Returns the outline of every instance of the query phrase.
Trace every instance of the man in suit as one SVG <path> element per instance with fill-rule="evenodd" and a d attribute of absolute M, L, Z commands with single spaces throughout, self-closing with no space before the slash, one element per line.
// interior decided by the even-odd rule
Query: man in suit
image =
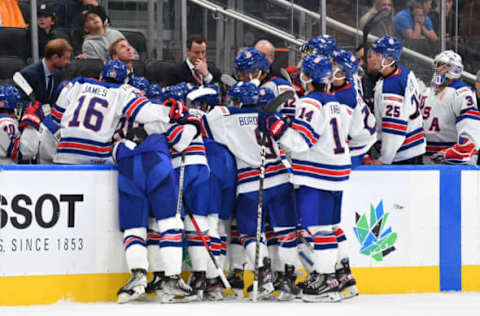
<path fill-rule="evenodd" d="M 36 96 L 36 100 L 42 104 L 47 104 L 54 105 L 56 96 L 56 90 L 61 79 L 60 71 L 70 64 L 70 59 L 72 51 L 72 48 L 68 42 L 64 39 L 55 39 L 48 42 L 45 48 L 45 57 L 39 62 L 30 65 L 22 69 L 20 72 L 32 88 Z"/>
<path fill-rule="evenodd" d="M 192 34 L 187 39 L 187 59 L 183 62 L 172 66 L 169 71 L 168 81 L 168 85 L 175 85 L 181 82 L 192 82 L 199 86 L 203 84 L 214 83 L 220 81 L 221 74 L 220 70 L 211 64 L 207 65 L 206 56 L 206 40 L 202 34 Z"/>

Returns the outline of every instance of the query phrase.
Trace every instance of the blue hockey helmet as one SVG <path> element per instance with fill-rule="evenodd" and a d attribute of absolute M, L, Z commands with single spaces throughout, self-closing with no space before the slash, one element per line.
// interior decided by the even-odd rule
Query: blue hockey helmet
<path fill-rule="evenodd" d="M 185 97 L 185 92 L 183 88 L 176 85 L 172 85 L 174 86 L 168 86 L 163 88 L 162 91 L 164 95 L 165 100 L 171 98 L 172 98 L 178 101 L 183 101 Z"/>
<path fill-rule="evenodd" d="M 393 57 L 393 62 L 397 62 L 400 58 L 402 51 L 402 45 L 400 41 L 396 37 L 388 36 L 384 36 L 371 43 L 371 47 L 375 52 L 380 53 L 385 60 L 388 57 Z"/>
<path fill-rule="evenodd" d="M 235 69 L 238 71 L 246 71 L 249 73 L 253 73 L 257 69 L 263 71 L 269 70 L 270 65 L 265 55 L 255 48 L 246 48 L 239 53 L 236 57 L 234 61 Z"/>
<path fill-rule="evenodd" d="M 302 62 L 302 72 L 306 75 L 308 75 L 313 83 L 324 84 L 329 83 L 329 78 L 332 73 L 332 65 L 331 61 L 327 57 L 320 55 L 309 55 L 304 58 Z"/>
<path fill-rule="evenodd" d="M 162 101 L 162 102 L 167 99 L 165 97 L 164 94 L 163 89 L 160 85 L 156 84 L 150 84 L 149 88 L 148 89 L 147 96 L 149 99 Z"/>
<path fill-rule="evenodd" d="M 185 99 L 187 94 L 196 89 L 197 87 L 198 86 L 193 83 L 189 82 L 181 82 L 176 85 L 176 87 L 180 90 L 181 90 L 183 95 L 181 99 Z"/>
<path fill-rule="evenodd" d="M 133 77 L 129 80 L 128 84 L 136 88 L 144 93 L 144 95 L 146 95 L 148 91 L 150 84 L 148 80 L 144 77 Z"/>
<path fill-rule="evenodd" d="M 332 54 L 332 60 L 337 64 L 339 68 L 345 72 L 345 78 L 350 80 L 357 71 L 358 71 L 360 62 L 358 58 L 349 51 L 340 49 L 342 50 L 335 50 Z"/>
<path fill-rule="evenodd" d="M 17 109 L 17 105 L 21 102 L 21 98 L 20 94 L 16 87 L 7 85 L 3 86 L 0 86 L 0 109 L 5 109 L 9 110 L 14 111 Z"/>
<path fill-rule="evenodd" d="M 334 37 L 330 35 L 326 34 L 325 35 L 321 35 L 313 38 L 308 41 L 306 45 L 311 48 L 311 52 L 312 54 L 321 55 L 325 56 L 330 57 L 333 52 L 333 51 L 337 49 L 337 43 Z"/>
<path fill-rule="evenodd" d="M 101 75 L 101 79 L 109 78 L 120 84 L 124 84 L 127 77 L 128 71 L 126 65 L 122 61 L 114 59 L 110 59 L 104 66 Z"/>
<path fill-rule="evenodd" d="M 227 95 L 229 100 L 227 104 L 239 107 L 246 105 L 257 105 L 258 101 L 258 89 L 253 83 L 242 81 L 238 81 L 235 85 L 231 87 Z"/>
<path fill-rule="evenodd" d="M 275 98 L 275 94 L 274 93 L 271 89 L 264 87 L 260 87 L 258 90 L 258 96 L 259 94 L 258 101 L 258 106 L 261 107 L 265 106 L 266 105 L 272 100 Z"/>
<path fill-rule="evenodd" d="M 206 111 L 210 108 L 220 104 L 220 97 L 219 92 L 217 86 L 210 84 L 206 84 L 190 92 L 187 96 L 187 102 L 188 106 Z"/>

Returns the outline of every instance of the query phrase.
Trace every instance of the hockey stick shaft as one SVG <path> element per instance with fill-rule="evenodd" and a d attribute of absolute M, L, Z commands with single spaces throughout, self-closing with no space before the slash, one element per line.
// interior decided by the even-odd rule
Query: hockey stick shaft
<path fill-rule="evenodd" d="M 180 167 L 179 184 L 177 200 L 176 212 L 176 216 L 175 218 L 176 220 L 177 230 L 181 228 L 182 221 L 181 218 L 181 209 L 183 198 L 184 175 L 185 173 L 185 152 L 184 150 L 181 154 L 181 163 Z"/>
<path fill-rule="evenodd" d="M 223 271 L 219 266 L 207 242 L 205 237 L 202 232 L 192 212 L 184 200 L 184 207 L 192 222 L 196 230 L 202 241 L 202 242 L 208 253 L 210 258 L 214 265 L 226 289 L 231 289 L 231 286 L 226 277 Z"/>
<path fill-rule="evenodd" d="M 33 89 L 24 77 L 20 72 L 15 72 L 12 78 L 13 80 L 28 97 L 32 103 L 35 101 L 35 95 Z"/>
<path fill-rule="evenodd" d="M 292 80 L 288 72 L 287 72 L 285 68 L 280 68 L 280 71 L 282 75 L 284 78 L 285 79 L 291 84 L 292 84 Z"/>
<path fill-rule="evenodd" d="M 265 145 L 267 136 L 264 132 L 262 136 L 261 153 L 261 160 L 259 182 L 258 202 L 257 213 L 256 241 L 255 252 L 254 275 L 252 299 L 256 303 L 258 296 L 258 280 L 259 272 L 260 250 L 261 236 L 262 228 L 263 206 L 264 180 L 265 174 L 266 152 L 266 147 Z"/>

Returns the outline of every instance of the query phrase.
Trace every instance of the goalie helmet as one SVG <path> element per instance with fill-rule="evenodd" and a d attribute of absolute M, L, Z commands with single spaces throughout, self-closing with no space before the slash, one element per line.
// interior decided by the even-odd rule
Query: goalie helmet
<path fill-rule="evenodd" d="M 219 94 L 218 89 L 215 85 L 210 84 L 206 84 L 191 92 L 187 96 L 187 103 L 188 107 L 199 109 L 205 112 L 211 108 L 215 106 L 220 104 L 220 98 Z"/>
<path fill-rule="evenodd" d="M 354 74 L 358 71 L 360 62 L 356 56 L 349 51 L 345 50 L 337 50 L 332 53 L 332 60 L 336 63 L 338 67 L 334 74 L 334 79 L 346 79 L 351 80 Z M 346 77 L 342 78 L 335 78 L 335 73 L 339 71 L 344 71 Z"/>
<path fill-rule="evenodd" d="M 399 61 L 403 48 L 401 43 L 396 37 L 388 36 L 384 36 L 371 43 L 371 47 L 375 52 L 380 53 L 383 57 L 385 59 L 392 56 L 393 62 L 398 62 Z M 382 63 L 383 65 L 383 60 Z"/>
<path fill-rule="evenodd" d="M 21 102 L 21 98 L 20 94 L 16 87 L 7 85 L 5 86 L 0 86 L 0 109 L 6 109 L 11 111 L 15 111 L 17 109 L 17 105 Z"/>
<path fill-rule="evenodd" d="M 433 62 L 434 72 L 432 80 L 432 84 L 434 87 L 438 87 L 444 84 L 447 80 L 452 79 L 458 79 L 461 77 L 463 70 L 463 66 L 462 59 L 460 55 L 451 50 L 446 50 L 436 55 Z"/>
<path fill-rule="evenodd" d="M 144 93 L 144 95 L 146 95 L 148 91 L 150 84 L 148 80 L 144 77 L 134 77 L 129 80 L 128 84 L 136 88 Z"/>
<path fill-rule="evenodd" d="M 270 65 L 266 57 L 259 51 L 255 48 L 248 48 L 241 51 L 236 57 L 234 61 L 234 66 L 237 71 L 247 71 L 248 73 L 252 73 L 256 70 L 265 71 L 270 69 Z"/>
<path fill-rule="evenodd" d="M 167 100 L 166 99 L 164 95 L 163 89 L 160 85 L 156 84 L 151 84 L 149 87 L 147 94 L 147 96 L 149 99 L 161 101 Z"/>
<path fill-rule="evenodd" d="M 271 89 L 263 87 L 262 87 L 258 89 L 258 103 L 257 103 L 259 107 L 262 107 L 266 105 L 275 98 L 275 94 L 274 93 Z"/>
<path fill-rule="evenodd" d="M 110 59 L 104 66 L 100 77 L 102 79 L 109 78 L 118 83 L 121 84 L 125 83 L 125 82 L 127 78 L 128 71 L 126 65 L 122 61 L 114 59 Z"/>
<path fill-rule="evenodd" d="M 227 104 L 231 106 L 241 107 L 247 105 L 257 105 L 258 101 L 258 88 L 254 84 L 249 82 L 239 81 L 235 85 L 231 87 L 227 95 L 228 99 Z"/>
<path fill-rule="evenodd" d="M 332 52 L 337 49 L 337 43 L 334 37 L 330 35 L 326 34 L 325 35 L 321 35 L 313 38 L 308 41 L 307 46 L 311 48 L 311 54 L 321 55 L 329 57 L 331 57 Z"/>
<path fill-rule="evenodd" d="M 330 81 L 330 77 L 332 73 L 332 64 L 328 58 L 324 56 L 320 55 L 311 55 L 305 57 L 302 62 L 302 73 L 310 77 L 310 78 L 307 82 L 302 79 L 303 75 L 299 76 L 302 82 L 302 85 L 311 82 L 319 84 L 328 84 Z"/>

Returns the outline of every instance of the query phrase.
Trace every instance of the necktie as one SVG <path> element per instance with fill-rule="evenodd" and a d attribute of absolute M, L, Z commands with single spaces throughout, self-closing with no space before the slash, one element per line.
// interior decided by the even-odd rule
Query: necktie
<path fill-rule="evenodd" d="M 193 76 L 195 80 L 195 83 L 199 86 L 203 85 L 202 84 L 202 77 L 200 73 L 198 71 L 194 70 L 193 72 Z"/>
<path fill-rule="evenodd" d="M 49 101 L 52 95 L 53 87 L 54 84 L 53 75 L 54 74 L 49 74 L 48 77 L 48 82 L 47 89 L 48 95 L 48 99 Z"/>

